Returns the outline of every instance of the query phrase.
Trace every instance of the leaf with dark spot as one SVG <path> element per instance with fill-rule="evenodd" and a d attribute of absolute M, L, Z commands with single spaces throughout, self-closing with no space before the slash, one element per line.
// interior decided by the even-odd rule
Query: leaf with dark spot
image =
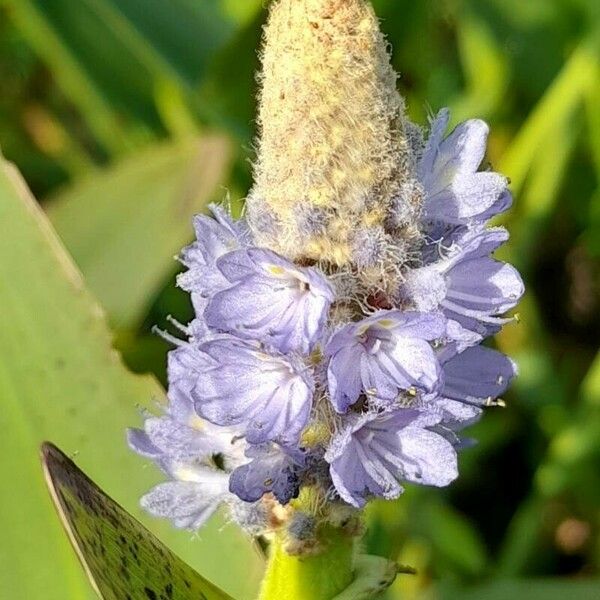
<path fill-rule="evenodd" d="M 226 600 L 231 598 L 197 573 L 175 555 L 128 513 L 101 490 L 62 452 L 52 444 L 47 442 L 42 445 L 42 460 L 47 484 L 64 527 L 94 589 L 103 600 L 160 600 L 164 599 L 185 600 Z"/>

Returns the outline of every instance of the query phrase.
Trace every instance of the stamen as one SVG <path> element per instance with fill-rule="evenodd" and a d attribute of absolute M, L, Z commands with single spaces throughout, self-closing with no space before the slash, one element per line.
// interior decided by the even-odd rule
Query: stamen
<path fill-rule="evenodd" d="M 169 322 L 180 331 L 186 335 L 190 336 L 190 329 L 186 326 L 181 323 L 177 320 L 171 315 L 170 314 L 166 316 L 167 321 Z"/>
<path fill-rule="evenodd" d="M 166 341 L 178 347 L 185 346 L 188 342 L 184 340 L 177 338 L 168 332 L 159 328 L 158 326 L 152 326 L 151 332 L 158 335 Z"/>
<path fill-rule="evenodd" d="M 467 317 L 472 317 L 482 322 L 497 325 L 503 325 L 516 319 L 509 317 L 505 318 L 492 316 L 483 314 L 479 311 L 466 308 L 446 299 L 441 302 L 441 306 L 442 306 L 452 311 Z"/>

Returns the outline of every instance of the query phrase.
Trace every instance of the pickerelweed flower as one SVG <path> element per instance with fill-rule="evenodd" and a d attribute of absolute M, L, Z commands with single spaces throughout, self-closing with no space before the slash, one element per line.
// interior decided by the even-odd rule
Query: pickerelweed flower
<path fill-rule="evenodd" d="M 512 201 L 506 177 L 482 167 L 489 128 L 480 120 L 469 120 L 448 133 L 450 115 L 447 108 L 431 119 L 427 132 L 407 119 L 383 38 L 370 6 L 363 0 L 280 0 L 272 4 L 265 37 L 255 183 L 247 199 L 245 216 L 235 222 L 223 207 L 211 206 L 212 215 L 194 219 L 196 239 L 179 257 L 186 269 L 177 282 L 190 293 L 196 315 L 168 360 L 169 403 L 162 416 L 148 416 L 142 429 L 129 431 L 130 447 L 156 462 L 168 479 L 142 498 L 142 505 L 154 515 L 170 518 L 177 527 L 197 529 L 220 504 L 228 506 L 233 519 L 255 534 L 285 528 L 294 552 L 315 551 L 307 523 L 349 524 L 371 498 L 398 498 L 406 484 L 448 486 L 458 475 L 457 451 L 464 446 L 460 431 L 480 418 L 483 408 L 496 405 L 517 371 L 513 361 L 481 343 L 516 318 L 508 315 L 525 291 L 515 268 L 494 258 L 493 252 L 509 239 L 505 229 L 487 225 L 490 219 L 508 209 Z M 293 501 L 309 489 L 311 502 Z"/>

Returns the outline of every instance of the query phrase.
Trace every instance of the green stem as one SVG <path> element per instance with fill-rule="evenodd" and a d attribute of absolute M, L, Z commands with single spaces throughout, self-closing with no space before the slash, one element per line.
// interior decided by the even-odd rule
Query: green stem
<path fill-rule="evenodd" d="M 354 539 L 336 529 L 328 529 L 321 537 L 327 545 L 320 554 L 312 556 L 291 556 L 285 552 L 281 538 L 278 535 L 271 547 L 271 552 L 259 600 L 331 600 L 346 589 L 352 583 L 354 576 Z"/>

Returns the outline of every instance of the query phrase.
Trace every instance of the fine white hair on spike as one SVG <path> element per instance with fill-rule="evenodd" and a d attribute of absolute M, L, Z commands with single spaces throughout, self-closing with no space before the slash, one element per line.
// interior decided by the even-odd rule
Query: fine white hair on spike
<path fill-rule="evenodd" d="M 403 216 L 393 232 L 397 239 L 416 240 L 420 235 L 417 222 L 422 195 L 402 193 L 403 186 L 415 179 L 417 153 L 422 150 L 422 134 L 405 116 L 404 102 L 396 88 L 397 76 L 390 63 L 389 48 L 370 3 L 366 0 L 277 0 L 272 3 L 264 34 L 258 120 L 260 136 L 256 143 L 257 155 L 254 165 L 254 185 L 247 199 L 247 217 L 257 243 L 268 247 L 291 259 L 301 261 L 328 262 L 337 267 L 352 265 L 361 267 L 368 257 L 361 255 L 353 241 L 358 229 L 373 233 L 367 244 L 376 245 L 400 198 L 407 206 L 400 211 Z M 372 285 L 372 271 L 364 284 Z M 382 265 L 381 272 L 386 274 L 390 270 Z"/>
<path fill-rule="evenodd" d="M 227 512 L 230 522 L 235 523 L 251 535 L 261 535 L 267 528 L 268 517 L 266 508 L 263 502 L 250 503 L 244 502 L 232 496 L 228 500 L 227 505 L 229 510 Z"/>

